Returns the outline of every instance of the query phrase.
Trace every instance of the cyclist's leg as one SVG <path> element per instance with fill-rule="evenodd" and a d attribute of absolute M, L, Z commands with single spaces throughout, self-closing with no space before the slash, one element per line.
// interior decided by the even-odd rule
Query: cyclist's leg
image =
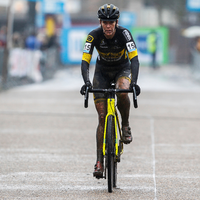
<path fill-rule="evenodd" d="M 132 141 L 131 130 L 129 124 L 129 118 L 130 104 L 130 100 L 128 94 L 129 93 L 121 93 L 117 94 L 117 106 L 120 112 L 122 119 L 122 128 L 123 138 L 124 143 L 128 144 L 129 143 Z M 130 83 L 130 70 L 129 66 L 127 66 L 122 70 L 121 70 L 116 78 L 116 88 L 123 89 L 129 89 Z"/>
<path fill-rule="evenodd" d="M 130 104 L 130 100 L 128 94 L 129 93 L 120 93 L 118 94 L 117 95 L 117 106 L 120 112 L 122 119 L 122 127 L 126 127 L 129 126 L 129 116 Z M 121 77 L 117 80 L 116 87 L 119 89 L 129 89 L 130 82 L 129 81 L 126 77 Z"/>
<path fill-rule="evenodd" d="M 102 99 L 95 101 L 95 105 L 98 115 L 98 124 L 96 132 L 96 141 L 97 151 L 96 149 L 97 154 L 97 158 L 95 166 L 95 169 L 93 175 L 97 177 L 102 178 L 103 176 L 103 151 L 102 153 L 103 145 L 103 140 L 104 128 L 106 112 L 106 101 Z"/>
<path fill-rule="evenodd" d="M 102 150 L 103 148 L 103 138 L 105 122 L 105 119 L 107 112 L 106 106 L 107 107 L 106 99 L 100 98 L 102 99 L 96 99 L 95 101 L 95 105 L 98 115 L 98 124 L 96 134 L 97 146 L 97 150 L 100 149 Z"/>
<path fill-rule="evenodd" d="M 103 155 L 102 151 L 103 147 L 103 139 L 104 133 L 105 119 L 107 112 L 107 104 L 106 99 L 104 94 L 100 93 L 94 93 L 94 99 L 95 105 L 98 115 L 98 124 L 96 133 L 96 137 L 97 155 L 97 161 L 95 166 L 95 170 L 93 174 L 94 176 L 99 177 L 101 178 L 103 175 Z M 108 82 L 102 75 L 102 74 L 99 69 L 99 67 L 97 64 L 96 68 L 93 81 L 93 88 L 107 88 L 109 80 Z"/>

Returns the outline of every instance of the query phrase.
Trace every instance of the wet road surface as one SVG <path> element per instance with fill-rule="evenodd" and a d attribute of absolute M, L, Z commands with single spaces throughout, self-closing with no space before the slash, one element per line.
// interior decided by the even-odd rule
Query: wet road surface
<path fill-rule="evenodd" d="M 183 199 L 193 200 L 200 199 L 200 110 L 200 90 L 198 84 L 188 79 L 189 74 L 181 75 L 176 67 L 173 73 L 166 68 L 155 73 L 145 69 L 141 71 L 140 84 L 144 90 L 138 98 L 139 109 L 131 108 L 130 122 L 134 139 L 130 145 L 125 145 L 121 161 L 118 165 L 118 185 L 111 195 L 107 191 L 107 181 L 103 179 L 97 180 L 92 175 L 96 157 L 95 148 L 95 132 L 97 124 L 97 117 L 91 94 L 88 109 L 83 108 L 83 97 L 79 95 L 78 87 L 81 82 L 76 69 L 68 70 L 61 74 L 53 81 L 41 85 L 25 87 L 21 87 L 1 93 L 0 96 L 0 199 L 110 199 L 142 199 L 146 200 L 157 199 Z M 68 76 L 76 79 L 77 87 L 72 90 L 67 87 L 66 75 L 72 73 Z M 152 90 L 151 84 L 155 86 Z M 51 87 L 56 85 L 61 87 Z"/>

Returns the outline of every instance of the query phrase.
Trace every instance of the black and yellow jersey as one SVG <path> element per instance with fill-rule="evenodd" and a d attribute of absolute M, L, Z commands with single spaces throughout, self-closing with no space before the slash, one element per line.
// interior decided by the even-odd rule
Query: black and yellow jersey
<path fill-rule="evenodd" d="M 111 39 L 107 39 L 104 35 L 103 31 L 101 27 L 95 29 L 88 34 L 86 42 L 84 47 L 82 59 L 83 60 L 90 64 L 94 47 L 95 47 L 98 52 L 97 62 L 98 64 L 111 65 L 117 65 L 121 64 L 126 63 L 133 58 L 138 55 L 136 45 L 131 34 L 129 30 L 120 26 L 116 26 L 116 32 L 113 38 Z"/>

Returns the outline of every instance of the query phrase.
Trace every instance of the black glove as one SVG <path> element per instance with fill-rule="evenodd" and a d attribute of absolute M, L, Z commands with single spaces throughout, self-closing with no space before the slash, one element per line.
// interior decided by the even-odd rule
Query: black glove
<path fill-rule="evenodd" d="M 133 90 L 133 87 L 136 85 L 135 82 L 131 81 L 129 88 L 131 90 Z"/>
<path fill-rule="evenodd" d="M 138 97 L 141 92 L 141 90 L 139 86 L 140 85 L 138 85 L 134 82 L 131 81 L 130 86 L 129 88 L 131 89 L 129 90 L 133 90 L 133 86 L 134 88 L 135 86 L 136 94 Z"/>
<path fill-rule="evenodd" d="M 92 89 L 92 85 L 90 81 L 87 81 L 81 88 L 80 93 L 81 95 L 85 95 L 86 89 L 88 86 L 90 90 L 91 87 Z"/>

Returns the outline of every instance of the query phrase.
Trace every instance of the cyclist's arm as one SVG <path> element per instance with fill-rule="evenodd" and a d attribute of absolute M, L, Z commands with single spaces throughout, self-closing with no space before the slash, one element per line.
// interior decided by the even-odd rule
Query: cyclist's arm
<path fill-rule="evenodd" d="M 93 43 L 94 37 L 89 34 L 86 41 L 83 52 L 81 67 L 82 75 L 83 79 L 85 83 L 89 81 L 90 81 L 89 76 L 89 67 L 92 56 L 93 51 L 94 47 L 94 41 Z"/>
<path fill-rule="evenodd" d="M 132 58 L 131 61 L 131 74 L 132 82 L 136 84 L 137 82 L 139 70 L 139 63 L 138 56 L 136 56 Z"/>
<path fill-rule="evenodd" d="M 81 66 L 82 76 L 85 83 L 89 81 L 90 81 L 89 76 L 89 63 L 84 60 L 82 60 Z"/>
<path fill-rule="evenodd" d="M 131 63 L 131 75 L 132 83 L 135 83 L 136 85 L 137 82 L 139 70 L 139 63 L 137 49 L 136 45 L 132 36 L 129 30 L 125 29 L 127 30 L 122 31 L 126 34 L 123 34 L 125 40 L 127 53 L 128 55 L 128 57 Z"/>

